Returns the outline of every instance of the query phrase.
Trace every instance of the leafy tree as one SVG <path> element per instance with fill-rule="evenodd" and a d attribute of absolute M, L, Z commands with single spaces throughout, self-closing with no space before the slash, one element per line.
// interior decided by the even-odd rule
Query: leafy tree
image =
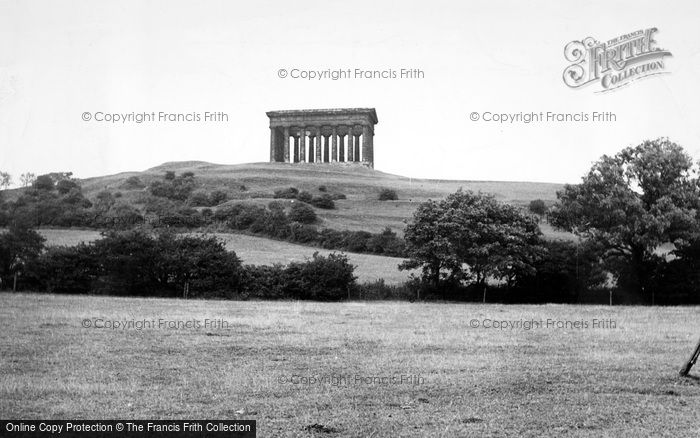
<path fill-rule="evenodd" d="M 536 222 L 532 217 L 523 214 L 515 207 L 500 203 L 491 196 L 461 190 L 440 201 L 429 201 L 421 204 L 415 213 L 412 222 L 408 224 L 405 231 L 406 249 L 409 259 L 400 265 L 400 269 L 410 269 L 421 268 L 423 280 L 438 288 L 442 282 L 476 284 L 485 291 L 487 278 L 501 279 L 512 285 L 518 277 L 534 273 L 534 263 L 541 257 L 540 232 Z"/>
<path fill-rule="evenodd" d="M 553 210 L 550 219 L 555 226 L 571 231 L 587 239 L 593 240 L 603 248 L 603 257 L 609 269 L 617 275 L 620 284 L 643 295 L 646 285 L 651 284 L 654 272 L 665 260 L 654 253 L 661 244 L 669 242 L 682 246 L 697 228 L 696 213 L 700 203 L 698 182 L 692 160 L 682 147 L 664 137 L 625 149 L 613 156 L 603 156 L 583 178 L 581 184 L 567 185 L 557 194 L 558 201 Z"/>
<path fill-rule="evenodd" d="M 307 299 L 325 301 L 337 301 L 347 297 L 348 289 L 355 284 L 356 277 L 354 275 L 355 266 L 348 262 L 347 255 L 332 253 L 327 256 L 322 256 L 315 252 L 311 260 L 304 262 L 291 262 L 284 271 L 284 288 L 289 297 L 300 299 Z"/>
<path fill-rule="evenodd" d="M 4 190 L 8 188 L 12 183 L 12 178 L 10 174 L 6 172 L 0 171 L 0 190 Z"/>
<path fill-rule="evenodd" d="M 528 207 L 530 212 L 539 216 L 544 216 L 546 212 L 546 205 L 544 201 L 540 199 L 535 199 L 530 202 Z"/>
<path fill-rule="evenodd" d="M 240 261 L 234 252 L 228 252 L 222 243 L 214 237 L 203 237 L 189 236 L 177 237 L 170 233 L 162 233 L 157 240 L 164 262 L 164 266 L 177 291 L 182 291 L 185 296 L 192 296 L 209 292 L 220 291 L 237 288 L 241 265 Z"/>
<path fill-rule="evenodd" d="M 27 172 L 20 175 L 20 183 L 23 187 L 31 186 L 36 179 L 36 175 L 35 174 L 30 172 Z"/>
<path fill-rule="evenodd" d="M 36 259 L 44 248 L 44 238 L 34 230 L 24 224 L 14 222 L 10 227 L 8 231 L 0 234 L 0 283 L 7 281 L 13 276 L 23 271 L 26 265 Z"/>
<path fill-rule="evenodd" d="M 55 188 L 55 183 L 51 176 L 47 174 L 48 175 L 42 175 L 38 176 L 32 184 L 32 187 L 38 190 L 45 191 L 51 191 Z"/>

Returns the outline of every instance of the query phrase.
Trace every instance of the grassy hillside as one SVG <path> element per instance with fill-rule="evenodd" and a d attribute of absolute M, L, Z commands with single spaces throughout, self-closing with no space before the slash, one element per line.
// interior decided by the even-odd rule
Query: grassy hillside
<path fill-rule="evenodd" d="M 325 186 L 328 193 L 344 193 L 348 199 L 336 201 L 336 210 L 318 210 L 323 226 L 336 229 L 363 230 L 378 232 L 388 225 L 400 233 L 403 229 L 405 220 L 410 218 L 418 204 L 428 199 L 442 198 L 460 188 L 492 194 L 501 201 L 523 206 L 535 199 L 554 201 L 560 184 L 517 182 L 467 181 L 416 179 L 394 175 L 352 164 L 313 164 L 259 163 L 232 165 L 222 165 L 203 162 L 179 162 L 164 164 L 142 172 L 131 172 L 86 179 L 82 183 L 85 194 L 92 199 L 100 190 L 120 191 L 126 201 L 137 201 L 147 189 L 129 190 L 123 187 L 125 180 L 131 176 L 137 176 L 146 184 L 161 178 L 166 171 L 184 172 L 191 171 L 195 173 L 197 190 L 224 190 L 232 200 L 267 203 L 277 189 L 293 187 L 318 195 L 320 186 Z M 399 201 L 378 201 L 377 196 L 382 188 L 390 188 L 398 191 Z"/>

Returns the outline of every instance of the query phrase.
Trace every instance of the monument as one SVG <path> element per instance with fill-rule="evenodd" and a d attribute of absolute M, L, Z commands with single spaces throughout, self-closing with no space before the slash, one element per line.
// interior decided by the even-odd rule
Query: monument
<path fill-rule="evenodd" d="M 356 162 L 372 168 L 374 167 L 373 139 L 374 135 L 374 127 L 378 122 L 375 108 L 339 108 L 330 109 L 270 111 L 266 113 L 270 120 L 270 162 L 286 162 L 297 163 L 302 162 L 315 163 Z"/>

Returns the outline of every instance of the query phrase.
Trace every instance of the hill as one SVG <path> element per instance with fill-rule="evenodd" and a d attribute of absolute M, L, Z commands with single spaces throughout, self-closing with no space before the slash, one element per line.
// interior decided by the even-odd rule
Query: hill
<path fill-rule="evenodd" d="M 183 172 L 194 172 L 197 186 L 195 190 L 213 191 L 221 190 L 227 193 L 232 202 L 268 203 L 276 190 L 291 187 L 318 195 L 325 189 L 329 193 L 343 193 L 347 199 L 337 201 L 335 210 L 318 210 L 322 226 L 335 229 L 362 230 L 377 232 L 388 226 L 398 232 L 402 232 L 405 220 L 411 217 L 416 207 L 425 200 L 441 198 L 461 188 L 494 195 L 500 201 L 523 206 L 535 199 L 553 202 L 561 185 L 549 183 L 417 179 L 385 173 L 355 164 L 342 163 L 326 164 L 294 163 L 256 163 L 232 165 L 225 165 L 196 161 L 166 163 L 142 172 L 129 172 L 106 176 L 89 178 L 82 181 L 83 190 L 87 197 L 92 199 L 101 190 L 119 191 L 126 202 L 138 200 L 147 189 L 127 189 L 124 184 L 128 177 L 138 176 L 145 185 L 161 178 L 166 171 Z M 395 201 L 378 201 L 377 196 L 382 188 L 390 188 L 397 191 L 399 199 Z M 552 234 L 546 227 L 545 234 Z"/>

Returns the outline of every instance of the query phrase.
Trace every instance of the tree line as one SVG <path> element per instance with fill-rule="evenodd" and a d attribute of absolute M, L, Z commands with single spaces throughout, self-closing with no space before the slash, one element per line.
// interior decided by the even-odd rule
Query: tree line
<path fill-rule="evenodd" d="M 317 229 L 314 209 L 302 200 L 309 197 L 295 190 L 281 191 L 278 197 L 296 200 L 290 210 L 275 200 L 266 205 L 234 204 L 201 214 L 226 224 L 228 228 L 329 248 L 402 256 L 406 259 L 398 269 L 419 271 L 407 284 L 392 288 L 380 283 L 365 286 L 358 296 L 380 296 L 385 298 L 454 299 L 515 302 L 584 302 L 596 296 L 617 303 L 678 304 L 700 303 L 700 179 L 697 165 L 681 146 L 665 138 L 644 142 L 597 161 L 578 184 L 566 184 L 550 209 L 540 203 L 530 207 L 547 216 L 551 224 L 576 236 L 574 241 L 544 239 L 535 216 L 517 207 L 498 202 L 493 196 L 461 190 L 442 199 L 421 203 L 406 227 L 403 239 L 388 229 L 378 234 Z M 34 264 L 37 281 L 77 267 L 87 272 L 56 283 L 81 290 L 140 290 L 146 285 L 138 282 L 147 278 L 150 290 L 217 289 L 219 284 L 225 289 L 245 292 L 246 296 L 277 297 L 308 296 L 299 291 L 316 283 L 291 280 L 292 273 L 307 271 L 296 265 L 239 269 L 235 259 L 213 250 L 217 244 L 165 237 L 152 238 L 142 232 L 129 236 L 154 251 L 171 255 L 166 264 L 155 252 L 128 252 L 128 241 L 117 238 L 122 234 L 108 234 L 103 242 L 71 249 L 39 250 L 36 261 L 48 256 L 59 267 L 53 270 Z M 89 207 L 71 178 L 36 178 L 32 192 L 21 195 L 12 207 L 18 209 L 31 203 L 21 196 L 43 198 Z M 231 264 L 238 276 L 223 276 L 229 280 L 207 278 L 206 282 L 196 275 L 188 278 L 187 269 L 197 271 L 199 253 L 206 247 L 216 263 L 208 268 L 225 273 Z M 139 254 L 149 254 L 169 269 L 153 275 L 127 269 L 129 257 L 139 258 Z M 2 251 L 20 241 L 27 242 L 29 254 L 40 245 L 26 228 L 5 234 L 0 241 Z M 183 196 L 181 189 L 191 183 L 192 175 L 167 176 L 158 189 L 170 196 Z M 26 254 L 16 257 L 2 256 L 3 280 L 30 258 Z M 88 260 L 109 260 L 110 251 L 123 245 L 120 262 L 91 265 Z M 353 282 L 342 280 L 343 287 L 332 286 L 333 296 L 352 296 Z M 313 257 L 317 269 L 341 269 L 324 263 L 340 263 L 341 259 Z M 124 274 L 105 273 L 104 266 L 124 266 Z M 115 282 L 101 283 L 113 277 L 125 283 L 114 289 Z M 324 300 L 324 293 L 318 289 L 309 296 Z M 228 282 L 233 278 L 249 280 L 248 285 Z M 109 204 L 109 199 L 98 199 L 96 204 Z M 100 252 L 106 243 L 116 247 Z M 58 291 L 50 282 L 41 286 Z M 52 211 L 48 202 L 41 213 Z"/>

